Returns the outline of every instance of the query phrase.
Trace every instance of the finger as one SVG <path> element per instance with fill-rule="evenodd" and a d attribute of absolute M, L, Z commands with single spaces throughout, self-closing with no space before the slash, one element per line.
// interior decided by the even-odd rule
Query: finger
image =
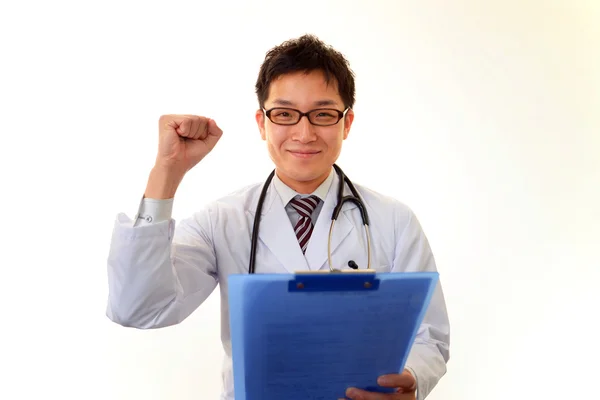
<path fill-rule="evenodd" d="M 198 127 L 199 123 L 198 118 L 196 118 L 192 116 L 191 116 L 186 119 L 189 121 L 190 131 L 188 136 L 186 136 L 190 139 L 194 139 L 197 134 Z"/>
<path fill-rule="evenodd" d="M 363 400 L 368 399 L 365 397 L 368 393 L 363 390 L 355 388 L 348 388 L 345 394 L 348 399 L 355 400 Z"/>
<path fill-rule="evenodd" d="M 397 397 L 391 397 L 397 394 L 388 394 L 373 392 L 369 392 L 361 389 L 355 388 L 349 388 L 345 393 L 348 398 L 352 400 L 395 400 Z"/>
<path fill-rule="evenodd" d="M 216 124 L 215 120 L 209 119 L 207 126 L 207 130 L 208 134 L 207 134 L 205 139 L 203 139 L 207 146 L 209 150 L 212 150 L 221 137 L 223 132 Z"/>
<path fill-rule="evenodd" d="M 204 140 L 208 137 L 209 133 L 209 125 L 208 125 L 210 120 L 207 118 L 202 118 L 199 125 L 198 130 L 198 134 L 197 139 L 201 139 Z"/>
<path fill-rule="evenodd" d="M 384 387 L 393 388 L 401 388 L 405 391 L 414 389 L 416 386 L 416 381 L 412 374 L 405 370 L 402 374 L 395 374 L 383 375 L 379 377 L 377 382 L 380 386 Z"/>
<path fill-rule="evenodd" d="M 208 120 L 208 118 L 200 116 L 194 115 L 186 115 L 192 122 L 192 134 L 190 135 L 190 139 L 203 139 L 206 135 L 206 127 Z"/>
<path fill-rule="evenodd" d="M 370 392 L 355 388 L 349 388 L 346 392 L 346 397 L 352 400 L 414 400 L 415 398 L 414 392 L 408 393 L 384 393 Z"/>
<path fill-rule="evenodd" d="M 176 131 L 179 136 L 185 137 L 189 137 L 192 135 L 191 128 L 191 120 L 188 118 L 182 118 L 184 119 L 179 119 L 179 121 L 175 120 L 178 126 L 177 125 Z"/>
<path fill-rule="evenodd" d="M 195 115 L 190 115 L 187 114 L 183 115 L 168 115 L 161 117 L 161 120 L 164 119 L 168 120 L 167 125 L 175 130 L 178 135 L 184 137 L 192 139 L 193 138 L 197 138 L 201 136 L 203 132 L 201 125 L 208 120 L 207 118 Z"/>
<path fill-rule="evenodd" d="M 207 133 L 206 134 L 207 128 L 207 119 L 199 117 L 198 117 L 194 119 L 194 123 L 195 125 L 193 139 L 203 139 L 206 137 Z"/>

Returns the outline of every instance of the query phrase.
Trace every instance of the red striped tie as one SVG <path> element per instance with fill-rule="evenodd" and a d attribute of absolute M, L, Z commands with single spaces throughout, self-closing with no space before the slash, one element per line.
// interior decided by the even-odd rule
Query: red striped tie
<path fill-rule="evenodd" d="M 305 253 L 307 245 L 313 230 L 313 226 L 311 216 L 320 201 L 318 197 L 314 196 L 303 198 L 295 198 L 290 201 L 290 203 L 295 210 L 299 213 L 300 217 L 295 227 L 295 233 L 303 253 Z"/>

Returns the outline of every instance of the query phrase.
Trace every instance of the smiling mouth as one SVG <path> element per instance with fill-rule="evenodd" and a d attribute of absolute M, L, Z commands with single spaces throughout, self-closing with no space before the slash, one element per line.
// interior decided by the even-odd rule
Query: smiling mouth
<path fill-rule="evenodd" d="M 297 157 L 306 158 L 316 155 L 320 153 L 320 151 L 294 151 L 290 150 L 289 152 L 293 155 Z"/>

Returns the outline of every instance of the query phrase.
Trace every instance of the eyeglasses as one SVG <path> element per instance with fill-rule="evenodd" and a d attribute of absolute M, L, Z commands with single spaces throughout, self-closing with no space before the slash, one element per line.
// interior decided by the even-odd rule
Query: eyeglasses
<path fill-rule="evenodd" d="M 289 108 L 274 108 L 267 110 L 263 109 L 266 115 L 274 124 L 281 125 L 297 125 L 303 116 L 306 116 L 311 124 L 319 126 L 331 126 L 337 124 L 346 114 L 349 108 L 346 108 L 343 112 L 336 109 L 316 109 L 304 113 L 298 110 Z"/>

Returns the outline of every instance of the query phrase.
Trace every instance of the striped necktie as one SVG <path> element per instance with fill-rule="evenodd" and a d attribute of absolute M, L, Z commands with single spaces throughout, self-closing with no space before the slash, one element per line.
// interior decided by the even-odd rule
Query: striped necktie
<path fill-rule="evenodd" d="M 307 245 L 313 230 L 313 226 L 311 216 L 320 201 L 319 197 L 313 196 L 302 198 L 297 197 L 291 200 L 290 204 L 298 213 L 300 217 L 295 227 L 295 233 L 303 253 L 305 253 Z"/>

